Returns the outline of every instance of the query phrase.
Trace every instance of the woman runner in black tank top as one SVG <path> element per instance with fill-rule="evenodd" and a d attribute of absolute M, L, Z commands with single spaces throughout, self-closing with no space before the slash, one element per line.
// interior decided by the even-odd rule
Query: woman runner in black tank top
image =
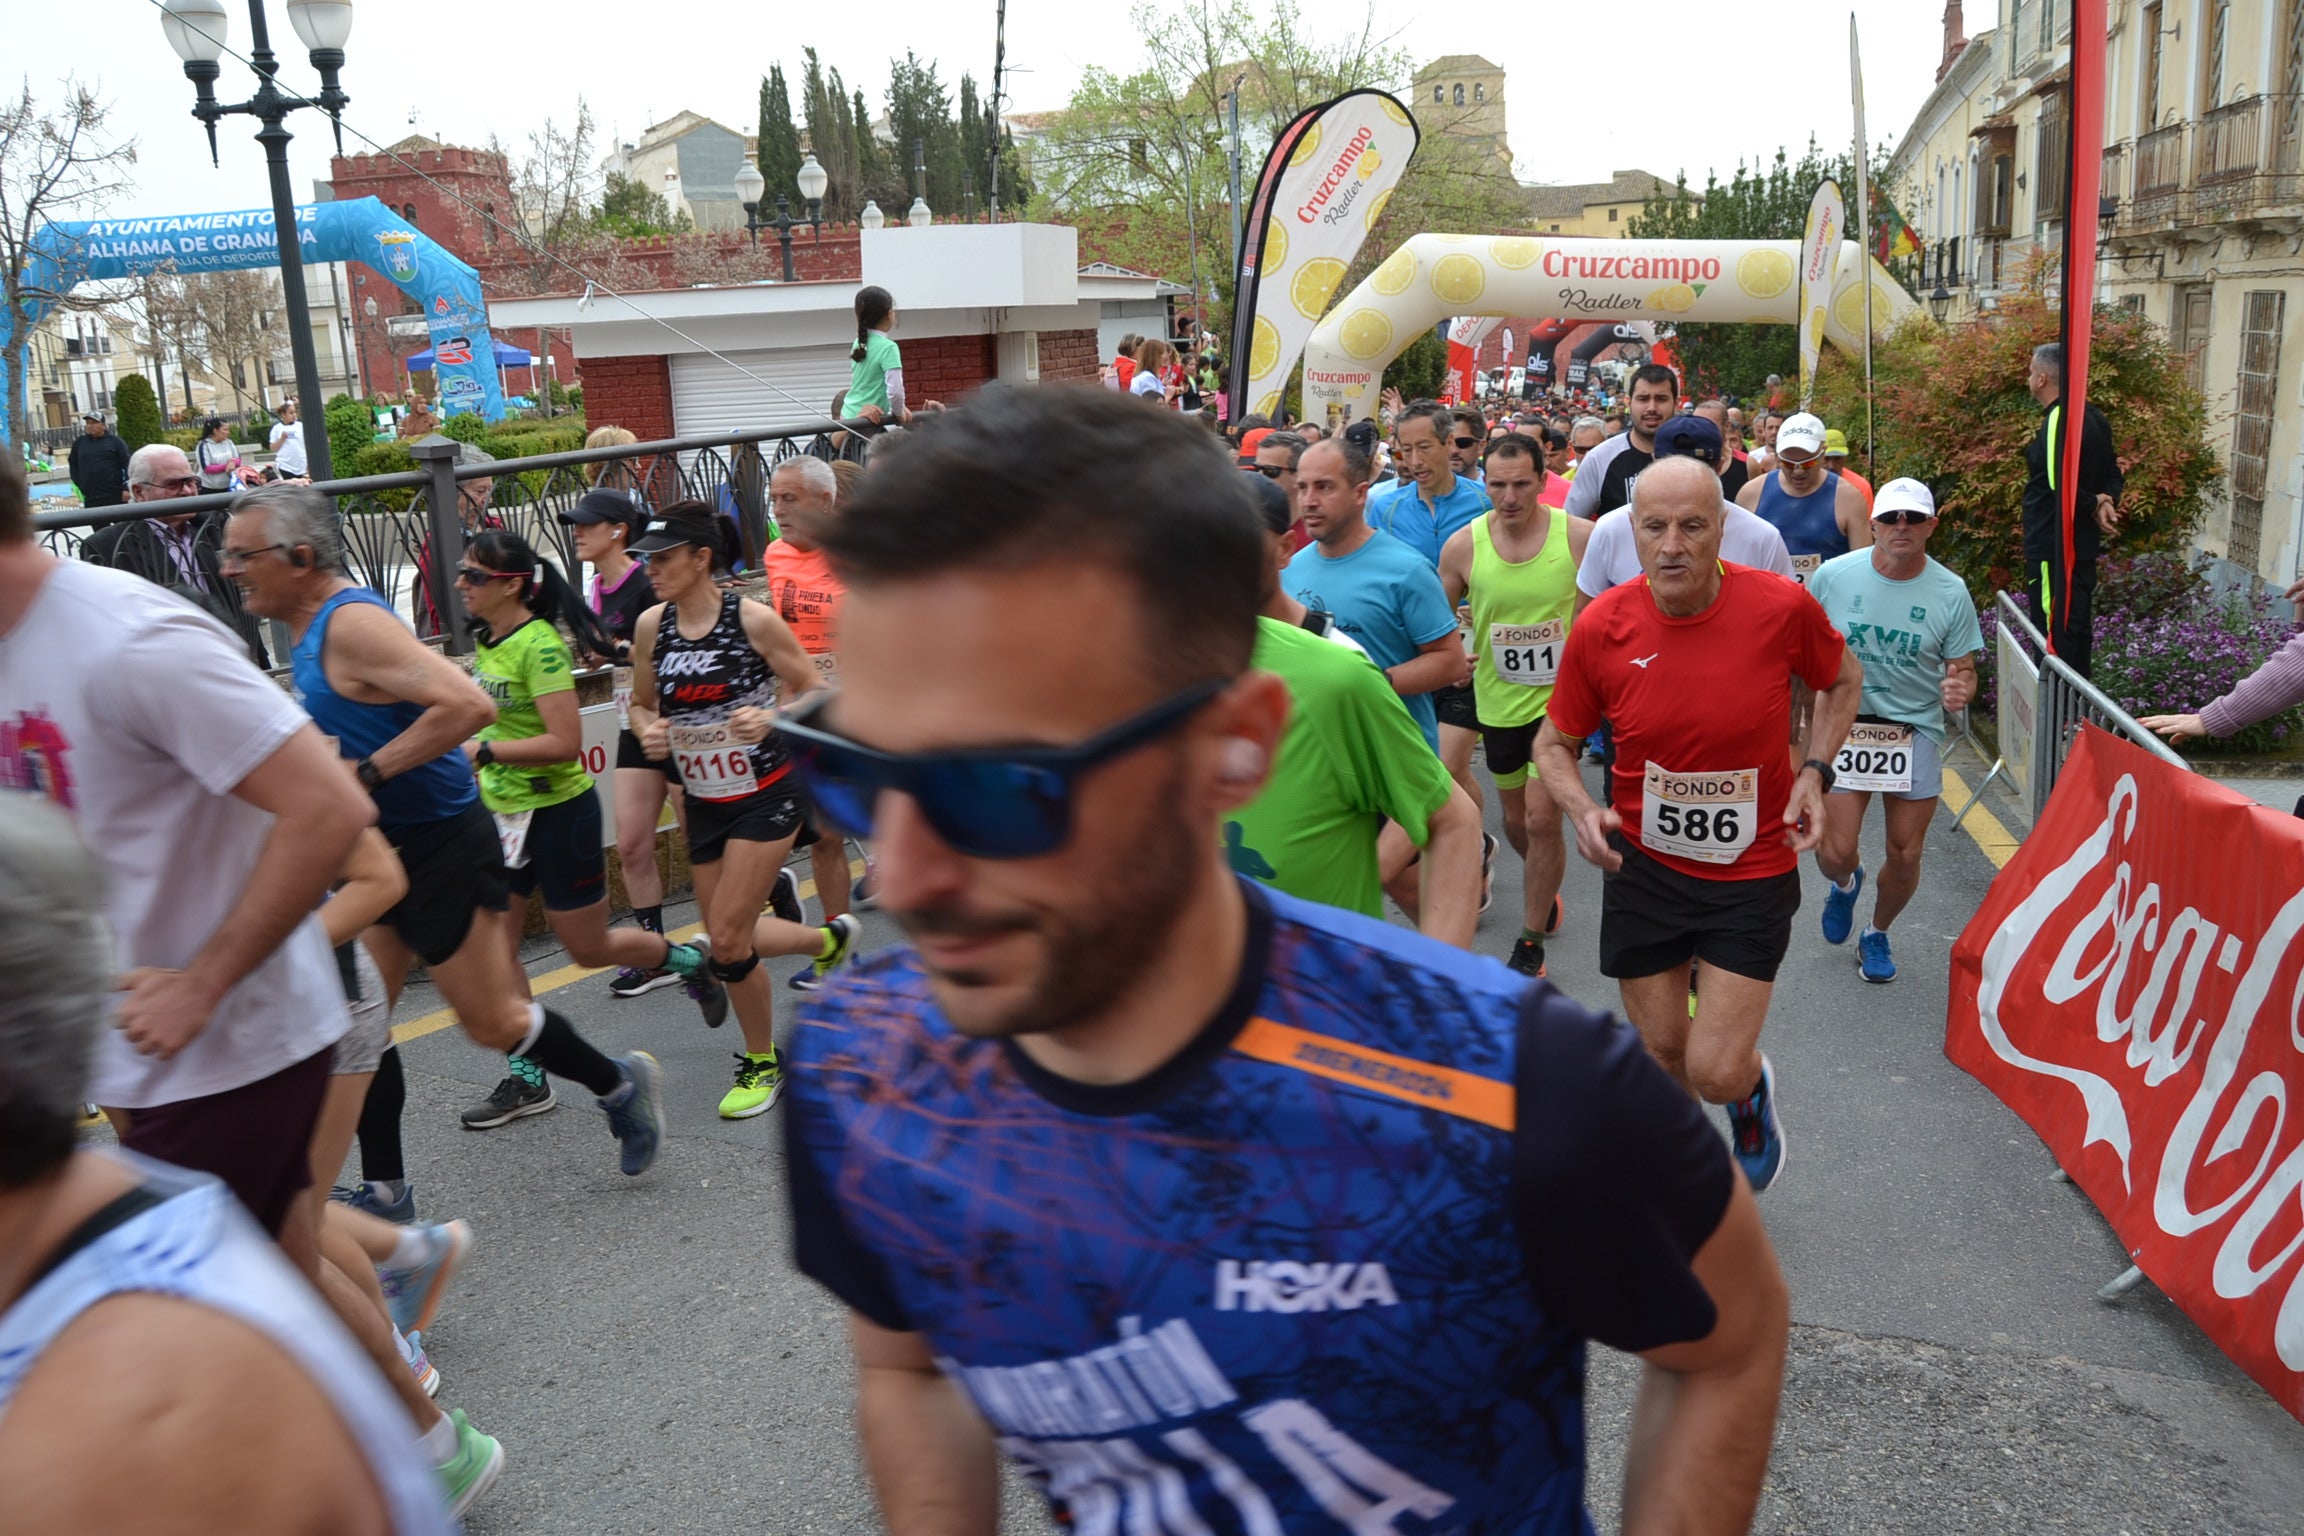
<path fill-rule="evenodd" d="M 741 1119 L 765 1113 L 782 1089 L 782 1074 L 773 1039 L 772 993 L 759 956 L 807 956 L 825 970 L 846 960 L 859 927 L 845 915 L 820 928 L 761 914 L 806 817 L 791 777 L 790 754 L 769 720 L 778 680 L 785 686 L 785 703 L 819 686 L 819 673 L 790 629 L 767 605 L 718 590 L 713 572 L 728 562 L 731 527 L 702 502 L 684 501 L 666 507 L 632 548 L 648 559 L 650 584 L 664 604 L 641 617 L 635 633 L 631 724 L 650 756 L 673 759 L 687 791 L 687 833 L 698 898 L 711 948 L 713 973 L 726 983 L 744 1038 L 733 1087 L 719 1105 L 722 1118 Z"/>

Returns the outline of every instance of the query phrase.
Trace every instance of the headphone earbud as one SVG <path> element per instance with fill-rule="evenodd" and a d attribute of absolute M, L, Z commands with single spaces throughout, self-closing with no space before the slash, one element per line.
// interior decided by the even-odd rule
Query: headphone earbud
<path fill-rule="evenodd" d="M 1252 783 L 1261 778 L 1266 770 L 1267 758 L 1265 751 L 1258 743 L 1242 738 L 1233 738 L 1224 743 L 1220 765 L 1220 778 L 1227 783 Z"/>

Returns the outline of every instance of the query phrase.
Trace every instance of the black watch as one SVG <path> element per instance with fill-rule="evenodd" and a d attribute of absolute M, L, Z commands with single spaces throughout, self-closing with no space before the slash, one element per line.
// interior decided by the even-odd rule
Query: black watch
<path fill-rule="evenodd" d="M 385 781 L 385 777 L 374 763 L 372 757 L 364 756 L 355 763 L 355 774 L 362 787 L 373 795 Z"/>
<path fill-rule="evenodd" d="M 1823 790 L 1827 793 L 1832 791 L 1836 782 L 1836 769 L 1828 762 L 1816 759 L 1808 759 L 1801 765 L 1803 769 L 1813 769 L 1817 771 Z"/>
<path fill-rule="evenodd" d="M 493 765 L 496 761 L 492 743 L 482 742 L 478 747 L 474 755 L 473 762 L 477 767 L 485 767 Z"/>

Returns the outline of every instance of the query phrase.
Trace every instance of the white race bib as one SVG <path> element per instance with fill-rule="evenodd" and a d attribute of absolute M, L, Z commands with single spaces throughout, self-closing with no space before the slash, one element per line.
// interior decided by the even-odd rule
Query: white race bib
<path fill-rule="evenodd" d="M 1913 727 L 1907 724 L 1883 724 L 1859 722 L 1852 727 L 1835 760 L 1836 789 L 1906 794 L 1913 788 Z"/>
<path fill-rule="evenodd" d="M 811 658 L 814 664 L 820 685 L 828 687 L 837 685 L 837 653 L 818 653 Z"/>
<path fill-rule="evenodd" d="M 1795 581 L 1804 587 L 1823 562 L 1824 557 L 1816 554 L 1795 554 L 1790 557 Z"/>
<path fill-rule="evenodd" d="M 757 790 L 750 749 L 736 738 L 729 724 L 691 725 L 669 723 L 670 746 L 685 791 L 708 800 L 721 801 L 745 798 Z"/>
<path fill-rule="evenodd" d="M 1645 767 L 1640 841 L 1652 850 L 1703 863 L 1732 864 L 1754 843 L 1757 827 L 1758 768 L 1698 773 L 1676 772 L 1651 761 Z"/>
<path fill-rule="evenodd" d="M 629 712 L 633 689 L 633 667 L 620 665 L 612 668 L 612 692 L 619 730 L 630 729 L 630 716 Z"/>
<path fill-rule="evenodd" d="M 532 809 L 514 813 L 492 813 L 499 835 L 503 863 L 508 870 L 525 867 L 528 857 L 525 844 L 533 814 Z"/>
<path fill-rule="evenodd" d="M 1556 681 L 1566 625 L 1562 619 L 1535 625 L 1491 624 L 1489 637 L 1492 674 L 1501 682 L 1532 687 L 1551 687 Z"/>

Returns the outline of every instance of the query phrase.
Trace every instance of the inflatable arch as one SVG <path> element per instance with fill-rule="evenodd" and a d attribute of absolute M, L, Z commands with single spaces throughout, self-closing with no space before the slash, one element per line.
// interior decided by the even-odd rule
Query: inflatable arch
<path fill-rule="evenodd" d="M 1304 414 L 1309 420 L 1358 419 L 1374 414 L 1383 370 L 1416 336 L 1454 315 L 1550 316 L 1573 322 L 1647 320 L 1670 322 L 1796 324 L 1799 241 L 1665 241 L 1564 239 L 1424 233 L 1412 237 L 1325 315 L 1309 337 L 1304 356 Z M 1853 241 L 1844 242 L 1836 264 L 1825 337 L 1844 350 L 1860 349 L 1865 314 L 1861 272 L 1870 271 L 1875 335 L 1884 333 L 1919 305 L 1876 261 L 1860 254 Z"/>
<path fill-rule="evenodd" d="M 476 413 L 491 421 L 502 418 L 504 406 L 480 281 L 476 271 L 374 197 L 297 207 L 297 240 L 305 263 L 358 261 L 370 266 L 421 303 L 433 345 L 442 415 Z M 82 282 L 132 277 L 168 270 L 186 273 L 277 267 L 279 249 L 272 209 L 239 212 L 47 224 L 35 233 L 26 271 L 27 288 L 60 296 Z M 0 391 L 0 440 L 8 439 L 11 416 L 24 404 L 21 380 Z M 0 310 L 0 341 L 12 329 L 12 317 Z M 306 417 L 317 420 L 321 402 L 304 402 Z M 50 306 L 34 304 L 34 320 Z"/>

